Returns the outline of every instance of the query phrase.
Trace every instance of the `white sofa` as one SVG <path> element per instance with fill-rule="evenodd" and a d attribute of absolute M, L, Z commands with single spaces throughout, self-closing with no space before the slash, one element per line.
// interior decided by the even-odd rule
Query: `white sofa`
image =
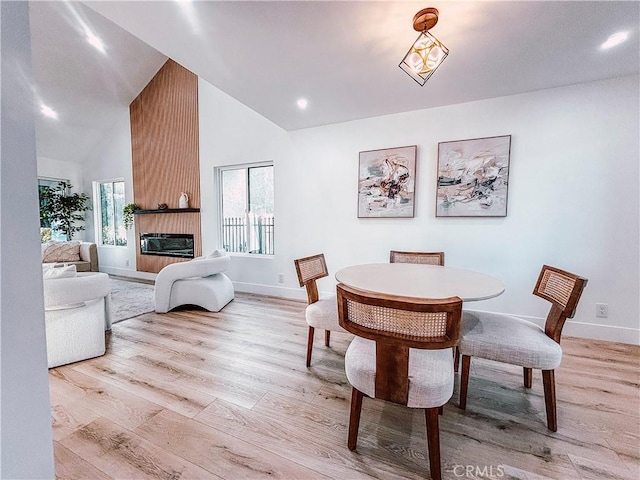
<path fill-rule="evenodd" d="M 44 297 L 48 368 L 50 368 L 102 355 L 105 353 L 105 330 L 111 329 L 110 304 L 110 288 L 108 274 L 87 271 L 70 278 L 54 278 L 44 280 Z"/>
<path fill-rule="evenodd" d="M 230 262 L 230 257 L 219 250 L 207 257 L 200 257 L 187 262 L 176 263 L 166 266 L 158 273 L 155 283 L 155 311 L 159 313 L 165 313 L 181 305 L 196 305 L 213 312 L 218 312 L 234 298 L 234 289 L 231 280 L 223 273 L 227 268 Z"/>

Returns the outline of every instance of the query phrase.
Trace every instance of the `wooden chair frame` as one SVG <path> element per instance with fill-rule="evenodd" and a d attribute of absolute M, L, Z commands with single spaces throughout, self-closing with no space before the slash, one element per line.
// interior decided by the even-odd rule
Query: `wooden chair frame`
<path fill-rule="evenodd" d="M 420 263 L 444 266 L 444 252 L 414 252 L 398 251 L 390 250 L 390 263 Z"/>
<path fill-rule="evenodd" d="M 366 293 L 339 283 L 337 287 L 339 320 L 340 325 L 354 335 L 376 341 L 375 398 L 407 406 L 408 401 L 409 383 L 409 348 L 428 349 L 440 349 L 454 347 L 458 340 L 463 301 L 457 297 L 435 300 Z M 411 312 L 446 313 L 445 334 L 436 336 L 419 336 L 368 327 L 354 320 L 349 314 L 349 302 L 379 308 Z M 431 475 L 433 479 L 441 479 L 438 415 L 443 407 L 425 408 L 428 449 Z M 362 402 L 364 394 L 354 387 L 352 393 L 348 439 L 348 448 L 353 451 L 356 447 Z"/>
<path fill-rule="evenodd" d="M 300 286 L 306 288 L 309 305 L 318 301 L 319 297 L 316 280 L 328 276 L 328 271 L 323 253 L 298 259 L 294 259 L 294 262 Z M 314 338 L 315 328 L 309 325 L 308 335 L 306 363 L 306 367 L 309 368 L 311 364 L 311 360 Z M 325 346 L 330 347 L 330 330 L 325 330 Z M 306 267 L 309 265 L 316 268 L 310 270 Z"/>
<path fill-rule="evenodd" d="M 562 330 L 566 320 L 574 317 L 578 303 L 588 280 L 582 277 L 548 265 L 543 265 L 534 289 L 533 294 L 551 302 L 551 307 L 545 322 L 545 334 L 560 345 Z M 557 417 L 555 383 L 555 370 L 542 370 L 544 396 L 548 430 L 557 431 Z M 462 371 L 460 387 L 460 409 L 466 409 L 466 404 L 471 357 L 467 355 L 462 355 Z M 553 284 L 553 278 L 559 276 L 573 282 L 573 287 L 568 295 L 556 288 Z M 532 388 L 532 368 L 523 367 L 523 381 L 525 388 Z"/>

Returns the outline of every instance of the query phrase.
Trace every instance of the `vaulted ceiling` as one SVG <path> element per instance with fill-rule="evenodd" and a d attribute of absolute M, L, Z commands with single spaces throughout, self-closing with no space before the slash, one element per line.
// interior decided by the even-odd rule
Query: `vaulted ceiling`
<path fill-rule="evenodd" d="M 179 1 L 143 2 L 30 2 L 36 98 L 57 111 L 59 119 L 39 118 L 37 124 L 38 155 L 81 163 L 169 56 L 231 96 L 287 130 L 291 130 L 501 96 L 638 73 L 640 61 L 640 6 L 639 2 L 446 1 L 422 2 L 266 1 Z M 439 21 L 432 31 L 450 50 L 450 55 L 423 88 L 398 68 L 399 62 L 417 36 L 411 25 L 415 12 L 430 5 L 440 11 Z M 607 51 L 599 47 L 609 36 L 621 30 L 630 33 L 628 41 Z M 85 41 L 87 29 L 103 41 L 104 54 Z M 307 110 L 300 110 L 295 104 L 300 97 L 308 100 Z"/>

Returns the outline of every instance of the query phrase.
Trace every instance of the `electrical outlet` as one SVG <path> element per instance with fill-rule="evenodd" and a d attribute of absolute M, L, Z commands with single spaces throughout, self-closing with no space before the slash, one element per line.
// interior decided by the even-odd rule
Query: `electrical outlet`
<path fill-rule="evenodd" d="M 284 283 L 284 275 L 283 273 L 279 273 L 278 276 L 278 283 L 280 283 L 280 284 Z"/>
<path fill-rule="evenodd" d="M 604 318 L 608 317 L 608 304 L 602 303 L 597 303 L 596 306 L 596 316 Z"/>
<path fill-rule="evenodd" d="M 125 262 L 125 266 L 128 267 L 129 267 L 129 259 L 126 259 Z"/>

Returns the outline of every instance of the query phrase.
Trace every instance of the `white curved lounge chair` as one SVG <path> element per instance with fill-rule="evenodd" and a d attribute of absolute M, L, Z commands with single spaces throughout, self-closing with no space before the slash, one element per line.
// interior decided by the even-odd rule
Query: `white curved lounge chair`
<path fill-rule="evenodd" d="M 169 264 L 158 273 L 155 283 L 155 311 L 159 313 L 166 313 L 172 309 L 182 305 L 196 305 L 213 312 L 218 312 L 234 298 L 234 289 L 231 280 L 223 273 L 227 268 L 230 262 L 230 256 L 219 252 L 218 256 L 201 257 L 187 262 Z"/>

